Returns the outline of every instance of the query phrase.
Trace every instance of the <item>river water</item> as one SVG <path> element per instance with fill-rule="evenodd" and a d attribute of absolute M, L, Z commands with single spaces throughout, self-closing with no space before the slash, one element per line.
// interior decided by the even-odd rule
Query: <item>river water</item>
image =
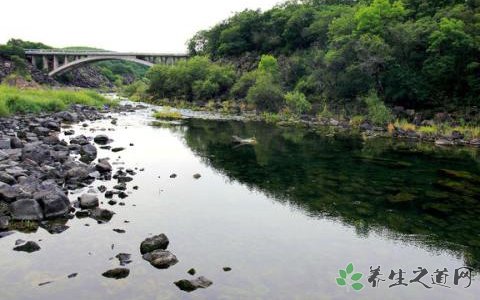
<path fill-rule="evenodd" d="M 98 157 L 110 157 L 114 167 L 138 168 L 134 181 L 128 184 L 129 197 L 123 200 L 126 206 L 110 206 L 101 194 L 102 206 L 116 212 L 110 223 L 98 224 L 92 219 L 72 219 L 67 222 L 69 229 L 60 234 L 50 234 L 41 228 L 29 233 L 18 232 L 0 239 L 0 299 L 348 299 L 478 299 L 480 284 L 475 275 L 480 268 L 480 209 L 479 195 L 480 156 L 476 149 L 440 149 L 433 146 L 396 141 L 327 134 L 302 129 L 273 127 L 264 123 L 191 119 L 176 123 L 154 123 L 149 108 L 135 112 L 118 115 L 118 125 L 112 125 L 108 119 L 94 122 L 87 127 L 73 126 L 77 134 L 94 135 L 105 132 L 115 141 L 110 145 L 125 147 L 124 151 L 116 153 L 100 148 Z M 164 232 L 170 239 L 169 250 L 178 257 L 179 263 L 165 270 L 156 269 L 140 257 L 139 245 L 143 239 Z M 104 271 L 120 266 L 114 256 L 121 252 L 133 254 L 129 277 L 118 281 L 100 276 Z M 350 262 L 354 264 L 354 273 L 363 273 L 361 291 L 354 291 L 350 284 L 340 287 L 335 280 Z M 191 279 L 202 275 L 213 281 L 213 286 L 187 293 L 178 289 L 172 282 L 182 279 Z M 31 254 L 12 251 L 16 239 L 37 240 L 42 249 Z M 231 135 L 257 138 L 257 145 L 234 146 L 231 142 Z M 454 285 L 455 269 L 471 268 L 471 286 L 466 273 Z M 375 288 L 369 280 L 371 269 L 380 268 L 379 282 Z M 419 280 L 430 288 L 414 281 L 419 266 L 429 272 Z M 115 182 L 96 181 L 92 187 L 104 184 L 111 189 Z M 85 190 L 78 190 L 69 195 L 72 201 Z M 403 285 L 388 287 L 399 282 L 399 273 L 403 274 Z M 191 267 L 198 271 L 194 277 L 186 273 Z M 447 275 L 437 280 L 437 269 Z M 125 234 L 114 232 L 115 228 L 125 229 Z M 66 278 L 70 273 L 79 273 L 75 278 Z M 231 271 L 225 272 L 222 267 L 232 267 Z M 195 173 L 201 174 L 201 178 L 193 179 Z M 442 282 L 447 288 L 431 282 Z"/>

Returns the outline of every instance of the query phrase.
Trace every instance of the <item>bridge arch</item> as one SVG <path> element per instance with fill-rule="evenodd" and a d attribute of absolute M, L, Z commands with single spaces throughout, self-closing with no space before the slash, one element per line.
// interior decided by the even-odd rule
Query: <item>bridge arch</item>
<path fill-rule="evenodd" d="M 108 55 L 104 56 L 90 56 L 78 59 L 70 62 L 66 64 L 62 65 L 55 69 L 49 72 L 49 76 L 51 77 L 62 74 L 69 71 L 87 64 L 94 62 L 109 60 L 121 60 L 134 62 L 143 65 L 150 67 L 154 65 L 153 63 L 145 60 L 130 56 L 111 56 Z"/>

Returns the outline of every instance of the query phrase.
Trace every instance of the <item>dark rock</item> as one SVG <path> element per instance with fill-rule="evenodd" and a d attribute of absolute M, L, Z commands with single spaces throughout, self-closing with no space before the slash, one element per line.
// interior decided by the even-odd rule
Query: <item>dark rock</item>
<path fill-rule="evenodd" d="M 194 275 L 196 274 L 196 270 L 193 268 L 192 268 L 188 270 L 187 273 L 193 276 Z"/>
<path fill-rule="evenodd" d="M 191 292 L 199 288 L 206 288 L 213 284 L 213 282 L 206 278 L 202 276 L 201 276 L 196 279 L 192 280 L 183 279 L 175 282 L 173 283 L 180 289 L 187 292 Z"/>
<path fill-rule="evenodd" d="M 75 214 L 76 217 L 79 218 L 85 218 L 90 216 L 90 211 L 86 210 L 81 210 L 83 211 L 77 211 Z"/>
<path fill-rule="evenodd" d="M 115 213 L 111 211 L 106 209 L 102 209 L 98 207 L 91 211 L 90 217 L 98 221 L 103 222 L 109 222 Z"/>
<path fill-rule="evenodd" d="M 33 241 L 29 241 L 24 244 L 19 246 L 14 247 L 13 250 L 17 251 L 21 251 L 31 253 L 37 251 L 41 249 L 39 245 L 35 242 Z"/>
<path fill-rule="evenodd" d="M 91 144 L 85 144 L 87 145 L 83 145 L 80 150 L 80 154 L 83 161 L 87 161 L 88 162 L 92 161 L 96 158 L 97 154 L 97 150 L 95 146 Z"/>
<path fill-rule="evenodd" d="M 194 179 L 198 179 L 202 176 L 201 175 L 197 173 L 193 175 L 193 176 Z"/>
<path fill-rule="evenodd" d="M 164 269 L 168 268 L 178 262 L 178 260 L 176 256 L 170 252 L 166 250 L 155 250 L 142 255 L 143 259 L 149 261 L 151 265 L 155 267 L 155 268 Z"/>
<path fill-rule="evenodd" d="M 11 203 L 9 207 L 11 212 L 12 218 L 16 220 L 39 220 L 43 219 L 43 215 L 41 207 L 38 202 L 32 199 L 21 199 Z"/>
<path fill-rule="evenodd" d="M 49 284 L 53 282 L 54 281 L 47 281 L 45 282 L 39 283 L 38 286 L 41 286 Z"/>
<path fill-rule="evenodd" d="M 107 187 L 103 185 L 101 185 L 96 188 L 102 193 L 104 193 L 107 189 Z"/>
<path fill-rule="evenodd" d="M 126 231 L 122 229 L 114 229 L 112 230 L 118 233 L 125 233 Z"/>
<path fill-rule="evenodd" d="M 8 184 L 11 185 L 16 183 L 15 177 L 14 177 L 9 174 L 5 172 L 0 172 L 0 181 Z"/>
<path fill-rule="evenodd" d="M 143 254 L 159 249 L 163 250 L 167 249 L 169 242 L 168 238 L 164 233 L 145 239 L 141 244 L 140 247 L 140 252 Z"/>
<path fill-rule="evenodd" d="M 10 217 L 4 216 L 0 216 L 0 231 L 7 230 L 9 226 Z"/>
<path fill-rule="evenodd" d="M 70 144 L 77 144 L 82 146 L 90 143 L 87 137 L 83 135 L 79 135 L 79 136 L 74 137 L 70 140 Z"/>
<path fill-rule="evenodd" d="M 100 159 L 98 163 L 96 164 L 95 168 L 101 173 L 107 173 L 112 171 L 112 167 L 110 163 L 109 163 L 107 159 Z"/>
<path fill-rule="evenodd" d="M 11 139 L 8 137 L 0 137 L 0 149 L 11 149 Z"/>
<path fill-rule="evenodd" d="M 74 273 L 70 274 L 66 277 L 70 279 L 75 277 L 79 274 L 77 273 Z"/>
<path fill-rule="evenodd" d="M 100 145 L 104 145 L 110 142 L 110 141 L 107 135 L 101 134 L 98 135 L 94 137 L 94 142 Z"/>
<path fill-rule="evenodd" d="M 230 267 L 223 267 L 223 271 L 228 272 L 232 270 Z"/>
<path fill-rule="evenodd" d="M 111 151 L 114 152 L 119 152 L 125 150 L 125 148 L 123 147 L 114 147 L 116 148 L 112 148 Z"/>
<path fill-rule="evenodd" d="M 116 268 L 107 271 L 102 274 L 102 276 L 109 278 L 118 279 L 126 278 L 129 274 L 129 269 L 125 268 Z"/>
<path fill-rule="evenodd" d="M 115 256 L 119 261 L 121 266 L 124 266 L 130 263 L 131 263 L 131 254 L 125 253 L 120 253 Z"/>
<path fill-rule="evenodd" d="M 44 222 L 40 222 L 40 227 L 44 228 L 46 230 L 51 234 L 59 234 L 65 231 L 70 227 L 66 225 L 56 222 L 52 222 L 42 221 Z"/>
<path fill-rule="evenodd" d="M 129 182 L 133 180 L 133 178 L 128 176 L 119 176 L 118 175 L 117 180 L 119 183 L 124 183 Z"/>
<path fill-rule="evenodd" d="M 170 178 L 176 178 L 177 176 L 178 175 L 174 173 L 170 175 Z"/>
<path fill-rule="evenodd" d="M 44 218 L 50 218 L 65 216 L 69 211 L 71 206 L 69 200 L 67 196 L 60 188 L 55 185 L 45 185 L 41 186 L 40 190 L 34 194 L 34 199 L 39 203 L 43 210 Z"/>

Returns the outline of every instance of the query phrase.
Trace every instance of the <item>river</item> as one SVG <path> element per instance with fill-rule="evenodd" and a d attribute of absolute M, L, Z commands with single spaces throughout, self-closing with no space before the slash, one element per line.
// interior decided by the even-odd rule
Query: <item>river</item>
<path fill-rule="evenodd" d="M 434 146 L 382 139 L 367 139 L 294 128 L 281 128 L 257 122 L 246 123 L 235 120 L 189 119 L 181 122 L 163 123 L 153 122 L 151 108 L 118 115 L 117 126 L 106 119 L 90 123 L 88 127 L 72 126 L 77 134 L 94 135 L 103 132 L 113 139 L 112 147 L 126 147 L 124 151 L 114 153 L 106 149 L 99 149 L 98 157 L 110 157 L 114 167 L 136 168 L 135 180 L 128 184 L 128 198 L 124 199 L 125 206 L 107 204 L 108 199 L 99 193 L 103 206 L 116 212 L 110 223 L 100 224 L 89 218 L 68 220 L 69 229 L 60 234 L 50 234 L 41 228 L 29 233 L 18 232 L 0 239 L 0 299 L 310 299 L 476 299 L 480 293 L 480 282 L 475 276 L 480 267 L 480 158 L 478 150 L 471 148 L 443 149 Z M 164 232 L 170 240 L 169 249 L 180 261 L 168 269 L 156 269 L 141 257 L 139 246 L 144 238 Z M 121 252 L 132 254 L 129 277 L 116 280 L 101 277 L 103 271 L 120 266 L 115 256 Z M 353 263 L 354 272 L 362 273 L 362 289 L 355 292 L 351 286 L 338 286 L 336 279 L 349 263 Z M 191 279 L 201 275 L 213 281 L 210 287 L 187 293 L 178 289 L 172 282 L 182 279 Z M 42 249 L 31 254 L 12 251 L 16 239 L 39 241 Z M 468 278 L 462 278 L 454 285 L 455 269 L 472 268 L 472 283 L 467 289 Z M 231 136 L 256 137 L 257 145 L 232 145 Z M 435 271 L 446 268 L 446 288 L 435 283 Z M 371 267 L 380 271 L 376 288 L 369 281 Z M 413 280 L 419 267 L 429 272 L 419 280 L 429 287 Z M 397 282 L 400 268 L 407 286 L 389 286 Z M 96 180 L 92 186 L 106 185 L 110 189 L 115 182 Z M 72 192 L 69 199 L 75 200 L 85 189 Z M 196 268 L 195 277 L 186 273 L 191 268 Z M 75 278 L 66 278 L 70 273 L 79 273 Z M 112 229 L 125 229 L 125 233 L 117 233 Z M 192 178 L 197 172 L 201 178 Z"/>

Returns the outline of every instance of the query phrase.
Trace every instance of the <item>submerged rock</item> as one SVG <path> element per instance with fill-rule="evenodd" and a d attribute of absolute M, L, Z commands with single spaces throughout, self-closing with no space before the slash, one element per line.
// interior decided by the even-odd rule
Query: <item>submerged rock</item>
<path fill-rule="evenodd" d="M 120 253 L 115 256 L 119 261 L 121 266 L 123 266 L 127 264 L 131 263 L 131 254 L 125 253 Z"/>
<path fill-rule="evenodd" d="M 203 276 L 201 276 L 197 278 L 192 280 L 183 279 L 175 282 L 174 283 L 179 289 L 187 292 L 191 292 L 199 288 L 206 288 L 213 284 L 213 282 Z"/>
<path fill-rule="evenodd" d="M 41 249 L 39 245 L 35 242 L 33 241 L 29 241 L 24 244 L 19 246 L 14 247 L 13 250 L 17 251 L 21 251 L 31 253 L 37 251 Z"/>
<path fill-rule="evenodd" d="M 129 269 L 125 268 L 117 268 L 106 271 L 101 275 L 108 278 L 119 279 L 126 278 L 129 274 L 130 273 Z"/>
<path fill-rule="evenodd" d="M 144 254 L 158 249 L 165 250 L 168 246 L 169 242 L 168 238 L 164 233 L 145 239 L 140 246 L 140 250 L 141 254 Z"/>
<path fill-rule="evenodd" d="M 91 211 L 90 216 L 92 218 L 98 221 L 103 222 L 109 222 L 115 213 L 109 210 L 100 208 L 99 209 L 98 207 Z"/>

